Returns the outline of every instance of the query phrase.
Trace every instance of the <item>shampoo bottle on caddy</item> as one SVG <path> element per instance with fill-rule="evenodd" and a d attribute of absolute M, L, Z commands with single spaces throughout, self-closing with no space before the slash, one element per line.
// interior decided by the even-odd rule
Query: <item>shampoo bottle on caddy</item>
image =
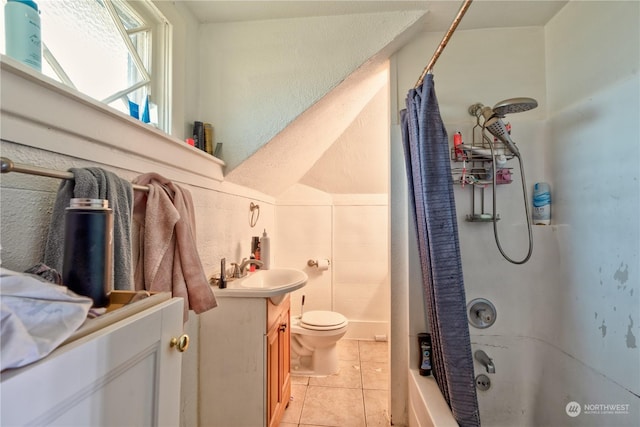
<path fill-rule="evenodd" d="M 534 183 L 533 194 L 533 211 L 532 215 L 533 223 L 537 225 L 550 225 L 551 209 L 551 202 L 550 187 L 548 183 L 542 182 Z"/>

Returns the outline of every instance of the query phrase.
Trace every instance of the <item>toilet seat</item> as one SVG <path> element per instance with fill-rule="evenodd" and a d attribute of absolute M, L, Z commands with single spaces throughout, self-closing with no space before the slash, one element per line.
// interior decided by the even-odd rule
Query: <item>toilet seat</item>
<path fill-rule="evenodd" d="M 310 311 L 303 314 L 299 324 L 302 328 L 306 329 L 319 331 L 326 330 L 335 330 L 344 327 L 348 322 L 346 318 L 340 313 L 329 311 Z"/>

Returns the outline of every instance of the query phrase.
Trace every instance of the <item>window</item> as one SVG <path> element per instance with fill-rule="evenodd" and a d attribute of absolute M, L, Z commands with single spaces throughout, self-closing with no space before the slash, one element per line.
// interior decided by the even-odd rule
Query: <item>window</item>
<path fill-rule="evenodd" d="M 170 59 L 169 40 L 171 28 L 168 22 L 150 1 L 94 0 L 36 0 L 41 13 L 42 43 L 43 50 L 42 73 L 127 114 L 129 114 L 129 100 L 139 105 L 141 114 L 147 98 L 151 104 L 151 122 L 168 132 L 170 128 L 168 64 Z"/>

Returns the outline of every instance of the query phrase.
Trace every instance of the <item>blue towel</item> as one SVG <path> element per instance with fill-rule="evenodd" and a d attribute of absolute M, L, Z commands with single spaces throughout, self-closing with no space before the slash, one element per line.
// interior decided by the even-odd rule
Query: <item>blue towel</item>
<path fill-rule="evenodd" d="M 113 212 L 114 223 L 113 260 L 112 264 L 113 270 L 112 275 L 114 282 L 110 289 L 125 290 L 133 290 L 131 227 L 133 208 L 133 191 L 131 183 L 122 179 L 113 173 L 99 168 L 73 168 L 69 170 L 74 174 L 74 180 L 64 180 L 60 185 L 52 214 L 48 236 L 44 252 L 44 264 L 59 271 L 63 271 L 64 237 L 65 211 L 69 204 L 71 198 L 81 198 L 104 199 L 109 200 L 109 206 Z"/>
<path fill-rule="evenodd" d="M 440 114 L 432 75 L 428 74 L 420 88 L 410 90 L 406 99 L 407 109 L 401 112 L 403 137 L 409 190 L 414 216 L 423 280 L 423 293 L 427 309 L 427 319 L 430 326 L 433 342 L 432 354 L 434 376 L 443 395 L 451 408 L 453 416 L 461 427 L 479 427 L 480 423 L 470 339 L 466 310 L 466 301 L 463 277 L 447 133 Z"/>

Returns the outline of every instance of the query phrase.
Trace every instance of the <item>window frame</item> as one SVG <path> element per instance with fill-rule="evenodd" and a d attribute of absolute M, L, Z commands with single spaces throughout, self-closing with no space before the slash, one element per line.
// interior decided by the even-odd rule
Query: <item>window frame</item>
<path fill-rule="evenodd" d="M 172 111 L 171 107 L 172 89 L 172 50 L 173 28 L 171 24 L 164 15 L 151 0 L 137 1 L 121 0 L 137 13 L 150 25 L 151 35 L 151 80 L 150 91 L 153 95 L 153 102 L 159 106 L 158 123 L 159 128 L 170 134 L 172 127 Z"/>
<path fill-rule="evenodd" d="M 142 74 L 144 79 L 144 73 L 150 75 L 150 82 L 146 82 L 141 86 L 146 86 L 151 97 L 151 101 L 158 106 L 157 128 L 168 134 L 172 134 L 173 128 L 173 114 L 172 101 L 173 97 L 172 50 L 173 37 L 174 33 L 173 25 L 167 18 L 160 8 L 155 5 L 152 0 L 92 0 L 102 2 L 112 19 L 120 19 L 117 10 L 120 4 L 125 6 L 140 18 L 144 23 L 143 31 L 149 31 L 150 38 L 148 49 L 150 50 L 149 65 Z M 47 48 L 47 40 L 42 39 L 42 60 L 52 68 L 55 76 L 49 76 L 42 71 L 40 75 L 57 80 L 71 91 L 75 91 L 84 95 L 91 96 L 76 87 L 67 74 L 64 68 Z M 125 41 L 128 49 L 135 48 L 135 44 L 130 43 L 129 34 L 140 33 L 140 29 L 128 31 L 123 27 L 120 21 L 114 25 L 121 26 L 118 30 L 122 37 L 128 37 Z M 113 94 L 104 99 L 95 99 L 110 108 L 123 111 L 110 105 L 117 98 L 117 94 Z M 132 87 L 128 87 L 119 92 L 121 97 Z M 6 0 L 0 3 L 3 12 Z M 137 69 L 138 65 L 131 65 Z M 136 59 L 130 60 L 137 63 Z M 4 12 L 0 16 L 4 17 Z"/>

